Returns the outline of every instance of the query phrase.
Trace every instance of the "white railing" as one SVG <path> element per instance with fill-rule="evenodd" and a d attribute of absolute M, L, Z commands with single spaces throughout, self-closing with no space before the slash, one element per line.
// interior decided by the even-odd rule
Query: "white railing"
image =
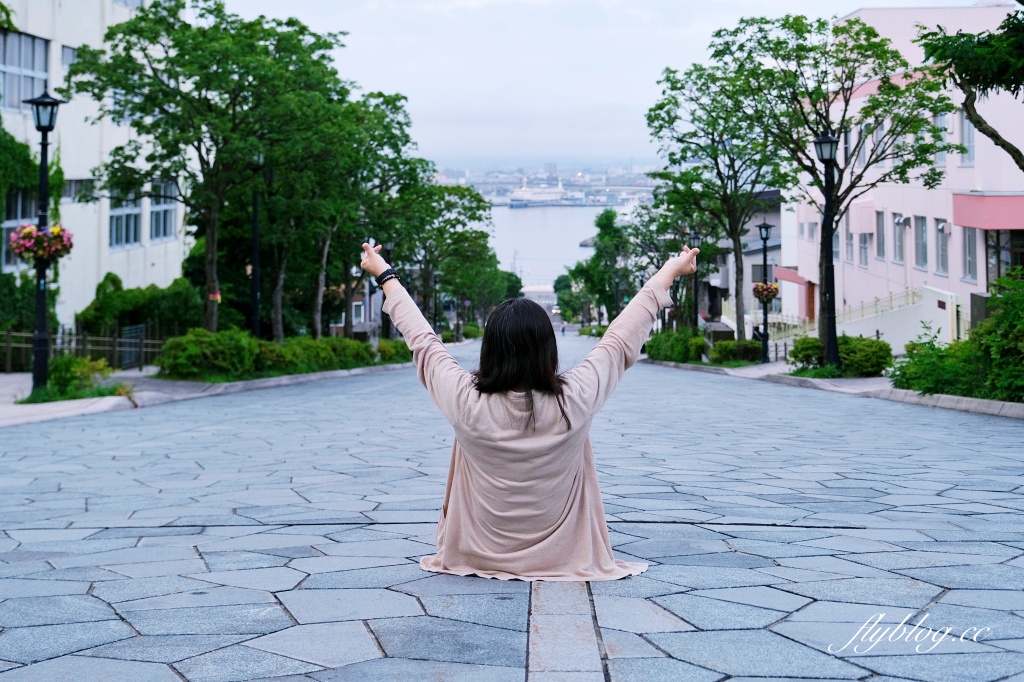
<path fill-rule="evenodd" d="M 887 312 L 912 306 L 923 301 L 923 291 L 919 289 L 912 290 L 907 289 L 902 292 L 896 293 L 890 292 L 887 297 L 875 297 L 872 301 L 868 301 L 856 306 L 847 306 L 837 311 L 836 320 L 838 324 L 882 314 Z M 770 338 L 779 340 L 809 334 L 814 335 L 817 331 L 817 320 L 776 313 L 769 313 L 769 330 Z M 722 320 L 736 329 L 736 311 L 732 301 L 722 301 Z M 754 325 L 760 325 L 762 320 L 759 303 L 757 311 L 749 311 L 745 316 L 746 321 Z"/>

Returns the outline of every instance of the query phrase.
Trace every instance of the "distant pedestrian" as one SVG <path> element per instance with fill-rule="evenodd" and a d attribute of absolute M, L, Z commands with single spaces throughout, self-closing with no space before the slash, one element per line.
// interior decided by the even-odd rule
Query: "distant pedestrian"
<path fill-rule="evenodd" d="M 419 561 L 426 571 L 504 579 L 598 581 L 636 575 L 648 569 L 647 563 L 619 561 L 612 554 L 588 428 L 628 368 L 635 363 L 661 309 L 673 302 L 668 291 L 677 277 L 695 273 L 698 249 L 686 249 L 667 263 L 630 302 L 579 366 L 559 375 L 555 331 L 544 308 L 527 298 L 507 299 L 490 314 L 483 334 L 478 371 L 463 371 L 434 332 L 394 272 L 374 248 L 365 242 L 361 267 L 376 277 L 386 296 L 384 310 L 404 333 L 420 378 L 444 417 L 454 426 L 455 436 L 442 512 L 437 529 L 437 552 Z M 385 393 L 379 394 L 387 420 L 403 419 Z"/>
<path fill-rule="evenodd" d="M 566 323 L 563 321 L 561 324 L 561 334 L 564 338 L 565 335 L 566 329 Z"/>

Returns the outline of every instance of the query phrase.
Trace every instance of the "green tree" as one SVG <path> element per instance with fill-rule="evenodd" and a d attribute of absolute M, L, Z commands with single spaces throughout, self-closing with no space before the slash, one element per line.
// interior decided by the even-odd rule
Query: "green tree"
<path fill-rule="evenodd" d="M 715 96 L 735 103 L 737 112 L 755 124 L 797 175 L 802 193 L 822 209 L 825 171 L 812 148 L 812 140 L 823 132 L 842 135 L 844 153 L 837 159 L 831 204 L 834 209 L 832 224 L 822 225 L 819 264 L 823 283 L 825 263 L 830 258 L 837 225 L 854 200 L 881 184 L 907 183 L 916 178 L 931 189 L 939 183 L 944 172 L 934 166 L 935 153 L 961 149 L 945 141 L 945 130 L 934 123 L 935 117 L 956 110 L 940 82 L 912 69 L 904 57 L 873 28 L 857 18 L 839 22 L 789 15 L 777 19 L 745 18 L 735 28 L 716 31 L 711 46 L 712 57 L 729 76 Z M 828 333 L 826 315 L 819 315 L 819 338 L 826 343 Z M 820 287 L 820 308 L 824 313 L 830 293 L 825 286 Z"/>
<path fill-rule="evenodd" d="M 580 282 L 596 302 L 598 306 L 603 306 L 610 320 L 615 318 L 621 310 L 625 300 L 634 295 L 637 288 L 634 274 L 629 265 L 630 245 L 628 232 L 625 225 L 619 222 L 617 212 L 610 208 L 603 211 L 594 220 L 598 231 L 594 241 L 594 253 L 587 261 L 577 264 L 570 272 L 570 277 Z"/>
<path fill-rule="evenodd" d="M 960 31 L 952 35 L 943 27 L 930 31 L 921 31 L 917 41 L 924 49 L 927 62 L 933 67 L 932 71 L 943 84 L 953 83 L 964 95 L 963 109 L 966 116 L 979 131 L 1010 156 L 1018 167 L 1024 172 L 1024 151 L 1006 139 L 977 109 L 978 98 L 1001 92 L 1011 93 L 1017 99 L 1024 90 L 1024 11 L 1018 10 L 1009 14 L 995 32 L 987 31 L 976 34 Z"/>
<path fill-rule="evenodd" d="M 720 65 L 707 66 L 694 64 L 683 73 L 667 68 L 660 83 L 663 89 L 661 98 L 647 114 L 648 126 L 667 164 L 666 169 L 651 175 L 671 187 L 676 210 L 688 210 L 694 222 L 714 225 L 731 243 L 734 257 L 735 301 L 737 339 L 745 341 L 745 291 L 743 254 L 748 222 L 771 205 L 762 189 L 766 187 L 785 189 L 797 183 L 795 175 L 758 118 L 743 115 L 743 104 L 720 94 L 726 88 L 742 89 L 741 76 Z"/>
<path fill-rule="evenodd" d="M 13 25 L 12 10 L 4 3 L 0 2 L 0 30 L 7 31 L 15 31 L 17 30 L 14 24 Z"/>
<path fill-rule="evenodd" d="M 345 88 L 331 65 L 329 53 L 341 45 L 338 35 L 318 35 L 296 20 L 243 19 L 226 11 L 222 0 L 157 0 L 140 8 L 130 20 L 107 29 L 104 49 L 80 46 L 77 61 L 70 66 L 64 95 L 87 94 L 99 104 L 99 119 L 113 120 L 132 129 L 131 141 L 113 149 L 108 160 L 95 171 L 100 188 L 115 196 L 152 194 L 152 180 L 166 179 L 177 183 L 173 198 L 183 204 L 197 235 L 205 238 L 205 328 L 217 330 L 219 228 L 225 200 L 233 190 L 253 182 L 253 159 L 273 141 L 289 139 L 296 128 L 309 127 L 303 105 L 310 101 L 310 92 L 330 96 Z"/>

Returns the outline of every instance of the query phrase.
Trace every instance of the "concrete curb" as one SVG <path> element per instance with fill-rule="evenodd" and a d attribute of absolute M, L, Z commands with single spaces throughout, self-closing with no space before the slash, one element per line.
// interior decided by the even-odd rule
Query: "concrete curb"
<path fill-rule="evenodd" d="M 1024 403 L 1018 403 L 971 398 L 944 394 L 926 395 L 914 391 L 891 388 L 861 391 L 843 388 L 823 380 L 780 374 L 773 374 L 757 377 L 749 377 L 730 371 L 726 368 L 710 367 L 690 364 L 644 359 L 646 363 L 681 369 L 726 375 L 741 378 L 746 378 L 802 388 L 807 388 L 931 407 L 1024 420 Z"/>

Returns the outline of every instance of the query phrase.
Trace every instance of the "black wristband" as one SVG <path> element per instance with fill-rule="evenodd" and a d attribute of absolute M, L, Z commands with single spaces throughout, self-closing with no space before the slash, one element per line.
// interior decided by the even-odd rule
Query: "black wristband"
<path fill-rule="evenodd" d="M 389 268 L 383 272 L 375 278 L 378 287 L 380 287 L 386 282 L 392 279 L 396 279 L 398 278 L 397 274 L 393 268 Z"/>

